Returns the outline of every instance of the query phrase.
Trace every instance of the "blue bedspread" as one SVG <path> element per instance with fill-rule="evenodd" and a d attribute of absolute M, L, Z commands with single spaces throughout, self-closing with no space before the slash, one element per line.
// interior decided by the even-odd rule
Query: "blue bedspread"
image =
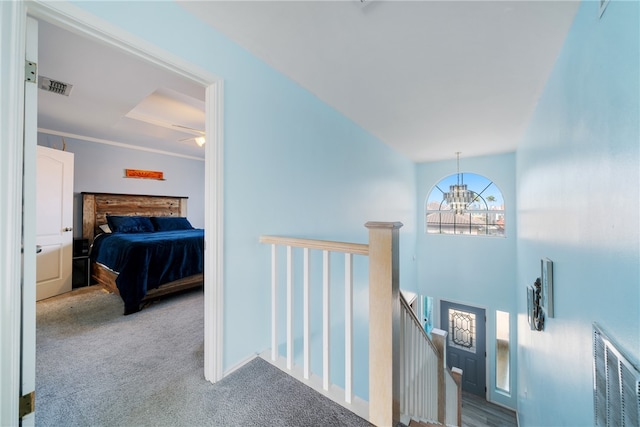
<path fill-rule="evenodd" d="M 139 310 L 140 302 L 145 296 L 148 290 L 156 288 L 162 284 L 203 272 L 204 238 L 204 230 L 200 229 L 183 230 L 143 233 L 124 233 L 102 234 L 95 238 L 91 252 L 91 260 L 99 263 L 118 273 L 116 284 L 125 305 L 125 313 L 131 313 Z"/>

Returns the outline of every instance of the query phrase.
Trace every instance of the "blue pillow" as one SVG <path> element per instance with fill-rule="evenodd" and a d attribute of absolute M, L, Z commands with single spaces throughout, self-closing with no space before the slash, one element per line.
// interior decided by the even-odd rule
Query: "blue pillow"
<path fill-rule="evenodd" d="M 186 217 L 151 217 L 151 220 L 155 228 L 155 231 L 163 231 L 186 230 L 194 229 Z"/>
<path fill-rule="evenodd" d="M 152 232 L 154 231 L 154 227 L 149 217 L 137 216 L 111 216 L 107 215 L 107 222 L 112 232 L 129 233 Z"/>

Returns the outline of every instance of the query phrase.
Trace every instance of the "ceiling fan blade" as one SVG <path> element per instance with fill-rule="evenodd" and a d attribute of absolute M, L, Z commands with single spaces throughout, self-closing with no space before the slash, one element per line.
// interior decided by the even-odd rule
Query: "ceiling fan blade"
<path fill-rule="evenodd" d="M 204 131 L 197 129 L 181 125 L 173 124 L 171 125 L 174 127 L 176 127 L 192 131 L 199 133 L 202 135 L 206 134 L 205 133 Z"/>

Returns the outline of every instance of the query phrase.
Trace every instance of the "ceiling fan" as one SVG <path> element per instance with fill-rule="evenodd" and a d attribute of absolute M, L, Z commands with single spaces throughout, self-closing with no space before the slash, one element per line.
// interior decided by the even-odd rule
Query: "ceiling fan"
<path fill-rule="evenodd" d="M 193 135 L 193 136 L 187 138 L 179 139 L 178 142 L 182 142 L 194 140 L 199 147 L 203 147 L 206 142 L 205 135 L 205 131 L 195 128 L 174 123 L 166 118 L 159 118 L 148 114 L 137 112 L 132 110 L 124 116 L 127 118 L 144 122 L 153 125 Z"/>
<path fill-rule="evenodd" d="M 176 127 L 190 131 L 193 133 L 198 134 L 197 136 L 190 137 L 178 140 L 180 141 L 178 142 L 183 142 L 187 141 L 194 140 L 199 147 L 202 147 L 206 142 L 205 136 L 205 132 L 201 130 L 181 125 L 173 124 L 171 125 L 174 127 Z"/>

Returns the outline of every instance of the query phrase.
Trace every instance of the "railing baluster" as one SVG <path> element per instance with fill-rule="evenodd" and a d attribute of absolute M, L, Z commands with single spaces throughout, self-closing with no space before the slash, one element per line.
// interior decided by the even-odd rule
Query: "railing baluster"
<path fill-rule="evenodd" d="M 417 375 L 416 376 L 416 410 L 421 411 L 422 404 L 421 397 L 421 387 L 422 383 L 423 367 L 421 363 L 421 357 L 422 347 L 423 341 L 419 330 L 414 327 L 417 351 L 416 364 Z"/>
<path fill-rule="evenodd" d="M 420 362 L 421 350 L 421 344 L 419 335 L 414 328 L 416 350 L 414 355 L 416 372 L 415 375 L 415 409 L 416 413 L 420 414 L 422 405 L 421 398 L 421 383 L 422 367 Z"/>
<path fill-rule="evenodd" d="M 418 362 L 420 367 L 418 399 L 419 403 L 419 413 L 424 415 L 425 411 L 426 396 L 425 389 L 426 382 L 425 377 L 427 371 L 425 368 L 425 342 L 422 338 L 420 341 L 420 349 L 418 357 Z"/>
<path fill-rule="evenodd" d="M 330 311 L 329 307 L 330 299 L 330 262 L 329 251 L 325 250 L 323 252 L 323 318 L 323 390 L 329 390 L 330 370 L 330 362 L 329 358 L 330 354 L 330 321 L 329 317 Z"/>
<path fill-rule="evenodd" d="M 412 356 L 415 352 L 414 337 L 415 335 L 414 328 L 411 327 L 409 330 L 409 336 L 408 336 L 410 352 L 410 356 L 407 363 L 408 367 L 408 379 L 409 385 L 408 400 L 408 408 L 411 413 L 413 413 L 414 407 L 414 385 L 415 375 L 414 368 L 415 358 Z"/>
<path fill-rule="evenodd" d="M 422 397 L 423 400 L 422 405 L 422 412 L 426 414 L 428 409 L 429 399 L 428 401 L 429 395 L 428 389 L 429 383 L 429 377 L 428 360 L 429 349 L 426 344 L 426 342 L 423 338 L 421 362 L 423 367 L 422 380 L 422 390 L 423 388 Z"/>
<path fill-rule="evenodd" d="M 291 370 L 293 367 L 293 258 L 292 254 L 293 250 L 291 246 L 287 246 L 287 369 Z"/>
<path fill-rule="evenodd" d="M 411 340 L 412 336 L 412 328 L 408 327 L 407 329 L 406 338 L 407 342 L 406 343 L 407 353 L 405 379 L 406 377 L 406 402 L 405 406 L 408 414 L 411 408 L 411 395 L 412 397 L 411 388 L 412 374 L 411 370 L 412 366 L 411 361 L 412 363 L 412 344 Z M 405 315 L 406 318 L 406 312 Z"/>
<path fill-rule="evenodd" d="M 278 354 L 277 337 L 277 245 L 272 243 L 272 247 L 271 286 L 271 307 L 272 311 L 271 316 L 271 322 L 272 326 L 271 335 L 271 359 L 276 362 Z"/>
<path fill-rule="evenodd" d="M 427 413 L 429 401 L 429 393 L 428 389 L 430 380 L 430 373 L 428 365 L 428 359 L 430 352 L 427 343 L 423 337 L 423 354 L 421 358 L 421 362 L 423 365 L 423 372 L 422 376 L 423 380 L 423 413 Z"/>
<path fill-rule="evenodd" d="M 412 394 L 411 391 L 412 371 L 411 373 L 412 351 L 411 341 L 412 333 L 412 328 L 407 327 L 406 339 L 407 341 L 405 345 L 407 349 L 406 369 L 405 375 L 406 381 L 406 401 L 405 405 L 406 409 L 406 413 L 410 413 L 411 405 L 411 398 Z M 406 312 L 405 315 L 406 318 Z"/>
<path fill-rule="evenodd" d="M 352 402 L 352 388 L 353 380 L 352 376 L 353 360 L 352 356 L 353 344 L 353 271 L 352 269 L 353 255 L 347 252 L 345 255 L 345 339 L 345 400 L 348 404 Z"/>
<path fill-rule="evenodd" d="M 416 358 L 411 356 L 410 362 L 410 408 L 411 413 L 416 413 L 415 402 L 415 384 L 416 372 L 415 368 L 416 364 Z M 415 332 L 414 328 L 411 328 L 410 343 L 411 351 L 411 355 L 415 355 L 416 351 L 415 342 Z"/>
<path fill-rule="evenodd" d="M 420 413 L 420 408 L 421 404 L 420 399 L 420 377 L 422 373 L 420 362 L 420 358 L 421 344 L 419 335 L 414 327 L 414 337 L 416 349 L 415 350 L 415 393 L 415 409 L 417 413 Z"/>
<path fill-rule="evenodd" d="M 406 328 L 405 321 L 405 314 L 404 310 L 401 310 L 400 317 L 400 357 L 400 370 L 401 374 L 400 379 L 400 413 L 406 413 L 405 402 L 404 396 L 406 395 L 404 390 L 405 382 L 405 358 L 406 354 L 405 343 L 405 332 Z"/>
<path fill-rule="evenodd" d="M 405 376 L 405 413 L 409 413 L 410 405 L 410 400 L 411 393 L 410 389 L 411 385 L 411 340 L 411 331 L 412 331 L 407 322 L 407 317 L 405 312 L 405 329 L 406 327 L 405 338 L 406 341 L 405 346 L 406 350 L 405 367 L 404 378 Z"/>
<path fill-rule="evenodd" d="M 411 345 L 411 338 L 412 332 L 410 328 L 407 328 L 405 335 L 405 345 L 407 355 L 406 359 L 404 376 L 406 381 L 405 386 L 405 413 L 410 413 L 411 407 L 411 357 L 408 357 L 412 350 Z"/>
<path fill-rule="evenodd" d="M 310 379 L 310 297 L 309 293 L 310 279 L 309 256 L 309 249 L 304 247 L 303 254 L 304 258 L 303 263 L 304 276 L 303 293 L 303 356 L 304 360 L 303 365 L 303 374 L 305 379 Z"/>

